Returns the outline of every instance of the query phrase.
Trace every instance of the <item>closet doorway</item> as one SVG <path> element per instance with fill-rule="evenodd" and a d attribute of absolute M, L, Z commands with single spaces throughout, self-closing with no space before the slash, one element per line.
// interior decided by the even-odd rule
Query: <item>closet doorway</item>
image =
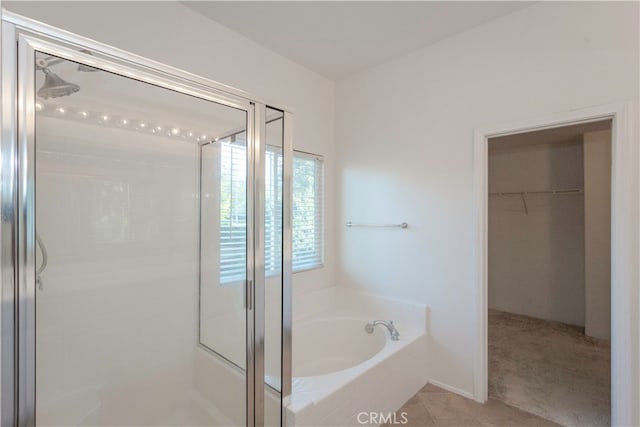
<path fill-rule="evenodd" d="M 487 258 L 488 350 L 488 396 L 560 424 L 570 426 L 603 426 L 611 424 L 611 204 L 612 120 L 603 120 L 490 138 L 488 142 L 487 172 L 488 196 Z"/>

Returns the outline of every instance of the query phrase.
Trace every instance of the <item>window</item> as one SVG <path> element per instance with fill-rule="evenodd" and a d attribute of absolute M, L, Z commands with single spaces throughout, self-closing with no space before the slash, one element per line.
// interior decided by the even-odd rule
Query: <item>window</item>
<path fill-rule="evenodd" d="M 282 183 L 283 161 L 280 148 L 267 146 L 265 172 L 265 270 L 266 276 L 278 275 L 281 267 L 282 253 Z"/>
<path fill-rule="evenodd" d="M 293 215 L 292 219 L 293 249 L 293 272 L 314 268 L 321 266 L 323 262 L 323 201 L 324 197 L 323 186 L 323 161 L 320 157 L 296 152 L 293 161 Z"/>
<path fill-rule="evenodd" d="M 246 253 L 246 150 L 244 133 L 218 141 L 221 146 L 220 223 L 220 284 L 236 283 L 245 279 Z M 323 161 L 320 157 L 294 151 L 293 169 L 293 272 L 320 267 L 323 262 Z M 268 277 L 280 272 L 282 247 L 282 156 L 279 148 L 267 146 L 265 176 L 265 270 Z"/>
<path fill-rule="evenodd" d="M 247 155 L 245 133 L 236 134 L 219 141 L 220 147 L 220 284 L 229 284 L 243 281 L 246 277 L 246 173 Z"/>

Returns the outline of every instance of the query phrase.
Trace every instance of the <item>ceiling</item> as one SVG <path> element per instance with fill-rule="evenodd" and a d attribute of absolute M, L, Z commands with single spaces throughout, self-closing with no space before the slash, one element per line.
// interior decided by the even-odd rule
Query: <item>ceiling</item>
<path fill-rule="evenodd" d="M 611 129 L 611 119 L 605 119 L 605 120 L 558 127 L 547 129 L 492 138 L 489 141 L 489 154 L 527 150 L 539 148 L 544 146 L 562 144 L 581 144 L 582 142 L 584 133 Z"/>
<path fill-rule="evenodd" d="M 308 68 L 334 81 L 342 79 L 358 72 L 469 29 L 488 21 L 527 7 L 535 2 L 517 1 L 302 1 L 188 1 L 182 3 L 197 12 Z"/>

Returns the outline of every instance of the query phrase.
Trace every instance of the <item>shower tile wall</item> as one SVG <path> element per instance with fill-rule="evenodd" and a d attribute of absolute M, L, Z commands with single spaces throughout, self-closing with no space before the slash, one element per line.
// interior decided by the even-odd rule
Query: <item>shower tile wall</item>
<path fill-rule="evenodd" d="M 181 411 L 192 387 L 196 331 L 197 213 L 193 190 L 197 187 L 197 148 L 195 144 L 178 142 L 161 137 L 136 134 L 125 130 L 95 127 L 48 117 L 38 117 L 37 138 L 37 229 L 48 250 L 49 262 L 43 276 L 42 289 L 37 291 L 37 336 L 38 354 L 47 354 L 37 360 L 38 419 L 45 423 L 74 424 L 145 424 L 168 423 Z"/>

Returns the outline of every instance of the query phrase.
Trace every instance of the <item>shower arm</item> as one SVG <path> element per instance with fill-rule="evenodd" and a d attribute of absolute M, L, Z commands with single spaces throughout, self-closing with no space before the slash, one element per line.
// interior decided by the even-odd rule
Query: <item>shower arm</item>
<path fill-rule="evenodd" d="M 52 66 L 56 65 L 65 61 L 64 59 L 51 56 L 48 57 L 43 59 L 40 59 L 36 60 L 36 69 L 39 70 L 44 70 Z"/>

